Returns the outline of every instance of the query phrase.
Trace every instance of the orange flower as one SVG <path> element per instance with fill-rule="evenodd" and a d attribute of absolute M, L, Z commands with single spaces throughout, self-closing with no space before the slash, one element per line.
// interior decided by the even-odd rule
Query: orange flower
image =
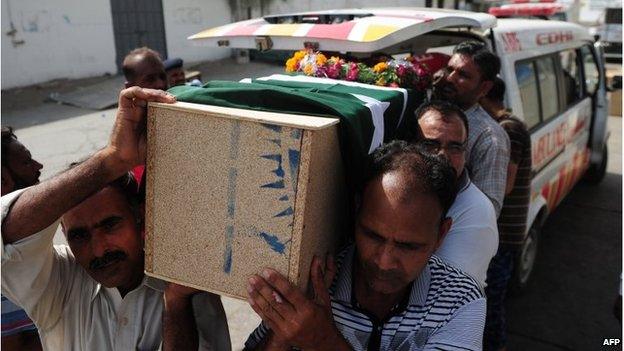
<path fill-rule="evenodd" d="M 294 72 L 297 70 L 298 62 L 300 61 L 293 57 L 293 58 L 288 59 L 286 62 L 286 72 Z"/>
<path fill-rule="evenodd" d="M 373 71 L 376 73 L 380 73 L 386 70 L 388 66 L 387 63 L 383 62 L 380 62 L 373 67 Z"/>
<path fill-rule="evenodd" d="M 296 52 L 295 51 L 293 58 L 297 60 L 297 61 L 301 60 L 306 56 L 307 52 L 306 50 L 301 50 Z"/>
<path fill-rule="evenodd" d="M 314 69 L 313 65 L 308 63 L 308 64 L 305 65 L 303 71 L 305 74 L 310 76 L 314 74 Z"/>
<path fill-rule="evenodd" d="M 374 83 L 378 86 L 385 86 L 386 84 L 386 83 L 385 79 L 381 78 L 380 78 Z"/>
<path fill-rule="evenodd" d="M 316 56 L 316 62 L 317 66 L 323 66 L 327 61 L 327 60 L 326 56 L 321 53 L 318 53 Z"/>

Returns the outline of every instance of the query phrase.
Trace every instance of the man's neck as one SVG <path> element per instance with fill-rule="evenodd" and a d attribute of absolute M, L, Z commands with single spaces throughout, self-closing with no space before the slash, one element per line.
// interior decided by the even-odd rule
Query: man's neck
<path fill-rule="evenodd" d="M 358 277 L 362 277 L 362 274 L 358 274 L 359 268 L 356 268 L 353 276 L 354 282 L 354 290 L 355 298 L 360 307 L 371 313 L 380 320 L 384 320 L 388 318 L 394 307 L 398 305 L 409 291 L 410 285 L 407 286 L 397 292 L 389 294 L 384 294 L 373 291 L 366 283 L 363 279 L 358 279 Z"/>
<path fill-rule="evenodd" d="M 140 270 L 137 270 L 134 275 L 132 279 L 126 284 L 117 287 L 118 291 L 123 299 L 127 294 L 135 289 L 141 285 L 145 276 L 144 271 L 144 267 L 145 266 L 141 265 Z"/>
<path fill-rule="evenodd" d="M 478 106 L 478 102 L 474 102 L 472 103 L 460 106 L 461 109 L 465 112 L 466 112 Z"/>
<path fill-rule="evenodd" d="M 462 172 L 457 179 L 457 183 L 458 191 L 460 191 L 461 192 L 464 186 L 468 183 L 469 179 L 466 168 L 465 167 L 462 171 Z"/>

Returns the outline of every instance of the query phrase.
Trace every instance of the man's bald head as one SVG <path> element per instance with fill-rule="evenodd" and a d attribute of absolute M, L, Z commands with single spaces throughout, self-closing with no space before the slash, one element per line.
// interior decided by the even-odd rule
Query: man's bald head
<path fill-rule="evenodd" d="M 125 87 L 138 86 L 143 88 L 147 88 L 165 90 L 168 88 L 167 78 L 162 60 L 159 54 L 155 51 L 146 47 L 133 49 L 124 59 L 122 65 L 122 70 L 126 79 Z"/>

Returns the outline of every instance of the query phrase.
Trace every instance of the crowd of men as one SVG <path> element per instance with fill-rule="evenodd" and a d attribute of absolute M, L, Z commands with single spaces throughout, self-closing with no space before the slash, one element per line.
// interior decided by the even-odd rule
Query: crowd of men
<path fill-rule="evenodd" d="M 245 342 L 248 350 L 422 350 L 505 350 L 504 297 L 518 249 L 524 237 L 529 200 L 530 140 L 526 127 L 504 107 L 505 84 L 498 76 L 501 62 L 482 43 L 468 42 L 458 45 L 445 68 L 436 73 L 432 97 L 415 111 L 413 139 L 386 143 L 371 155 L 367 179 L 357 206 L 352 242 L 334 257 L 315 258 L 310 269 L 312 294 L 299 290 L 277 271 L 267 268 L 248 279 L 248 303 L 263 321 Z M 171 85 L 184 84 L 181 60 L 162 60 L 158 53 L 145 47 L 131 51 L 122 63 L 127 87 L 121 92 L 115 123 L 107 146 L 48 181 L 38 182 L 41 167 L 8 127 L 2 129 L 2 243 L 3 345 L 10 349 L 85 350 L 194 350 L 198 349 L 227 350 L 231 349 L 226 318 L 219 296 L 144 276 L 144 193 L 140 191 L 145 157 L 145 102 L 174 103 L 176 98 L 164 91 Z M 5 333 L 5 303 L 14 303 L 15 319 L 30 317 L 36 327 L 15 328 L 12 338 Z M 59 223 L 69 246 L 52 244 Z"/>

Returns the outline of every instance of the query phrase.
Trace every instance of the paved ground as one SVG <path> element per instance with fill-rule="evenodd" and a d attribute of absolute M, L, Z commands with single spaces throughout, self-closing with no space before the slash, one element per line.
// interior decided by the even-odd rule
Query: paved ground
<path fill-rule="evenodd" d="M 617 350 L 622 348 L 603 348 L 603 338 L 622 338 L 621 326 L 613 316 L 612 310 L 614 300 L 618 292 L 622 267 L 622 166 L 621 117 L 610 117 L 609 129 L 612 133 L 609 143 L 610 153 L 608 173 L 603 182 L 596 186 L 578 184 L 548 219 L 541 237 L 535 270 L 526 295 L 510 298 L 507 303 L 510 337 L 509 350 L 555 351 L 560 350 Z"/>
<path fill-rule="evenodd" d="M 602 350 L 603 338 L 622 338 L 621 327 L 612 316 L 611 307 L 618 290 L 622 256 L 622 205 L 622 163 L 621 118 L 609 117 L 609 129 L 611 133 L 608 175 L 599 186 L 578 185 L 550 217 L 543 231 L 534 277 L 525 296 L 508 299 L 510 337 L 509 350 Z M 13 125 L 20 140 L 29 147 L 35 158 L 44 164 L 42 178 L 46 179 L 63 170 L 69 163 L 83 158 L 105 145 L 113 120 L 115 110 L 94 111 L 44 102 L 49 93 L 56 91 L 69 91 L 76 86 L 95 83 L 103 77 L 76 81 L 59 81 L 36 87 L 2 92 L 2 123 Z M 204 79 L 237 79 L 279 72 L 282 68 L 267 64 L 238 65 L 225 61 L 200 66 Z M 258 322 L 258 318 L 243 301 L 225 298 L 224 303 L 229 321 L 234 349 L 240 349 L 245 338 Z M 63 242 L 62 236 L 57 236 L 57 242 Z"/>

